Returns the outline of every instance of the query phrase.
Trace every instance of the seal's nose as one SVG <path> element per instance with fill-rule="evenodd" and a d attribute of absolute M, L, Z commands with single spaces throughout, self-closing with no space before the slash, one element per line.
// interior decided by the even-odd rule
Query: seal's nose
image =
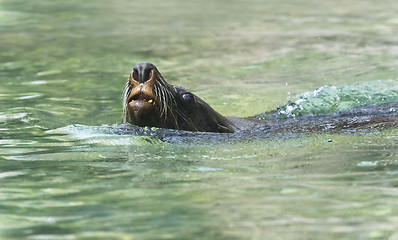
<path fill-rule="evenodd" d="M 142 63 L 137 63 L 133 69 L 132 74 L 132 78 L 136 81 L 140 83 L 144 83 L 152 78 L 154 66 L 153 64 L 146 62 L 140 62 Z"/>

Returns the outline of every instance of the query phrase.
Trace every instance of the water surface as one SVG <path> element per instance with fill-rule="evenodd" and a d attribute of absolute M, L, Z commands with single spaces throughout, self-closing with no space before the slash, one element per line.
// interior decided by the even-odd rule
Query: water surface
<path fill-rule="evenodd" d="M 264 138 L 232 137 L 227 135 L 162 132 L 166 138 L 160 137 L 150 129 L 130 130 L 116 124 L 121 121 L 121 93 L 129 72 L 135 63 L 141 61 L 152 61 L 169 82 L 191 90 L 224 115 L 246 117 L 273 110 L 278 106 L 300 106 L 288 116 L 317 111 L 340 110 L 360 105 L 393 101 L 397 96 L 398 19 L 396 15 L 398 4 L 390 0 L 376 4 L 372 1 L 238 1 L 168 1 L 152 0 L 143 2 L 125 1 L 52 1 L 0 0 L 0 237 L 4 239 L 397 239 L 398 133 L 396 129 L 355 133 L 277 135 Z M 284 105 L 290 100 L 294 103 L 323 86 L 327 91 L 302 105 Z M 358 97 L 348 100 L 341 92 Z"/>

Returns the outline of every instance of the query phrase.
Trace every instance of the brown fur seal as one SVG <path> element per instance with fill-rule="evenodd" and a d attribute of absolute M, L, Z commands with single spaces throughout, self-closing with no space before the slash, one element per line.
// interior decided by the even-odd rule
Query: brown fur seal
<path fill-rule="evenodd" d="M 226 133 L 234 131 L 234 124 L 229 120 L 217 112 L 201 99 L 184 88 L 171 85 L 167 83 L 154 65 L 147 62 L 142 62 L 135 65 L 126 85 L 123 100 L 123 122 L 128 122 L 140 126 L 144 126 L 182 130 L 208 132 L 224 132 Z"/>

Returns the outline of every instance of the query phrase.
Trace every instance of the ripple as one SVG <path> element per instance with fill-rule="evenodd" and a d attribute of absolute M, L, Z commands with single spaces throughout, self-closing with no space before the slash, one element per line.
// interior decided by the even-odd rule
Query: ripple
<path fill-rule="evenodd" d="M 41 94 L 40 94 L 34 93 L 36 94 L 32 94 L 28 95 L 15 98 L 13 99 L 19 100 L 23 100 L 37 98 L 43 95 Z"/>
<path fill-rule="evenodd" d="M 357 166 L 362 167 L 373 167 L 378 165 L 378 161 L 363 161 L 359 163 L 358 162 Z"/>
<path fill-rule="evenodd" d="M 220 171 L 224 170 L 222 168 L 218 168 L 204 167 L 199 167 L 191 169 L 192 171 L 201 172 L 211 172 L 216 171 Z"/>
<path fill-rule="evenodd" d="M 24 82 L 21 84 L 26 85 L 38 85 L 53 84 L 64 83 L 68 81 L 64 79 L 57 79 L 55 80 L 37 80 Z"/>
<path fill-rule="evenodd" d="M 13 171 L 9 171 L 11 172 L 6 172 L 0 173 L 0 179 L 9 177 L 13 177 L 23 175 L 27 174 L 25 173 L 27 172 Z"/>
<path fill-rule="evenodd" d="M 40 80 L 36 81 L 31 81 L 30 84 L 34 85 L 38 85 L 47 84 L 47 81 L 43 80 Z"/>
<path fill-rule="evenodd" d="M 49 71 L 45 71 L 39 72 L 36 74 L 39 76 L 44 76 L 58 74 L 62 72 L 59 70 L 47 70 Z"/>
<path fill-rule="evenodd" d="M 29 114 L 25 113 L 20 113 L 10 114 L 6 114 L 0 113 L 0 120 L 15 119 L 20 119 L 25 117 Z"/>

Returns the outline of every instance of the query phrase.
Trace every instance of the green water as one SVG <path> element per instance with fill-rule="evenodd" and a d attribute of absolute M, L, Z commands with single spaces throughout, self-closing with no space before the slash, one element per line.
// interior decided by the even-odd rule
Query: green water
<path fill-rule="evenodd" d="M 232 139 L 215 135 L 191 135 L 181 138 L 166 135 L 168 142 L 150 134 L 143 136 L 125 134 L 117 123 L 121 122 L 121 93 L 129 72 L 135 63 L 141 61 L 152 61 L 169 82 L 190 89 L 224 115 L 245 117 L 273 110 L 290 100 L 297 101 L 298 95 L 328 84 L 330 91 L 301 105 L 303 113 L 343 109 L 369 103 L 378 103 L 396 98 L 397 80 L 398 3 L 394 1 L 295 1 L 209 1 L 126 1 L 0 0 L 0 239 L 398 239 L 398 130 L 391 129 L 365 134 L 313 134 L 263 139 Z M 351 99 L 343 98 L 347 92 L 358 97 Z"/>
<path fill-rule="evenodd" d="M 276 115 L 281 118 L 285 118 L 298 117 L 302 115 L 325 113 L 329 113 L 346 110 L 361 106 L 362 107 L 366 107 L 370 105 L 377 105 L 385 103 L 393 103 L 398 102 L 398 80 L 377 80 L 375 81 L 347 84 L 338 87 L 325 85 L 313 91 L 309 91 L 295 96 L 296 100 L 292 101 L 289 97 L 287 104 L 277 108 Z M 259 116 L 259 118 L 265 120 L 276 114 L 264 113 Z"/>

